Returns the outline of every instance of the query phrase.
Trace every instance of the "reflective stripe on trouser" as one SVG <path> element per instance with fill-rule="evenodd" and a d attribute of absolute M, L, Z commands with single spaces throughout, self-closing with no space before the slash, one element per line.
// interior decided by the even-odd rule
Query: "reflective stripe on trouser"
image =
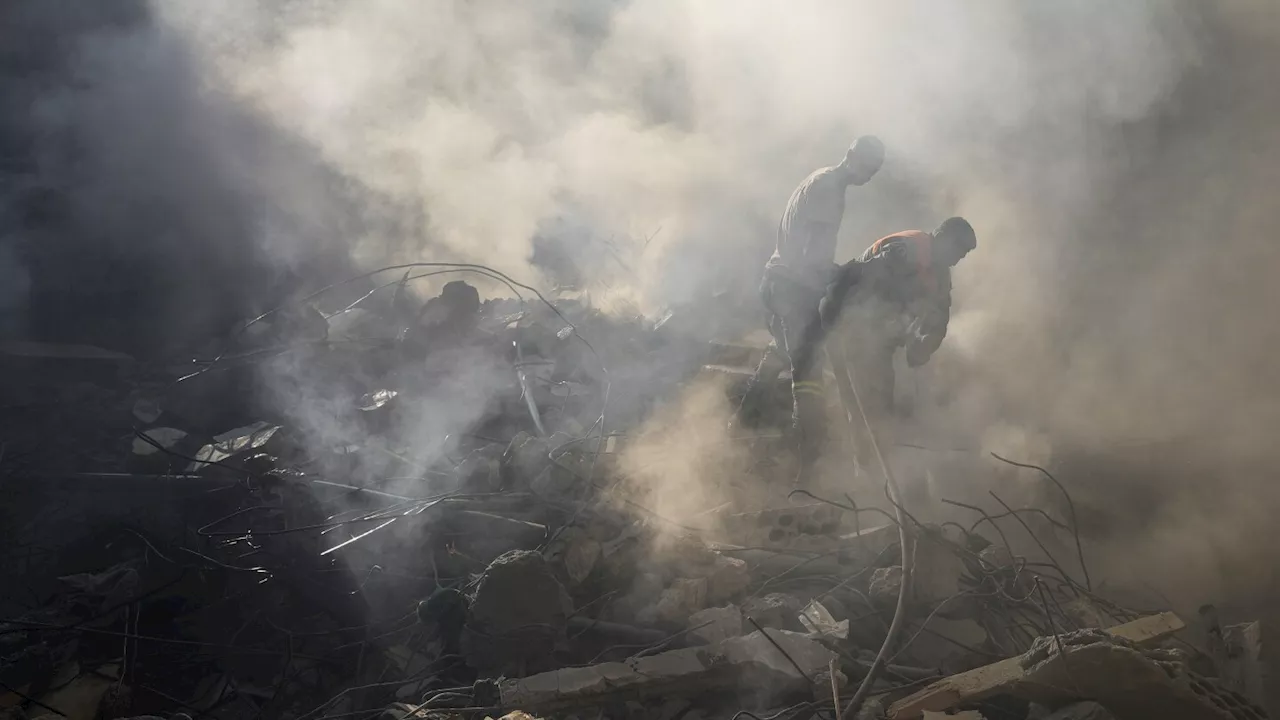
<path fill-rule="evenodd" d="M 802 461 L 813 459 L 825 435 L 825 409 L 823 384 L 812 377 L 818 356 L 817 343 L 812 340 L 819 321 L 817 308 L 822 294 L 795 282 L 766 272 L 761 288 L 762 300 L 770 314 L 769 329 L 774 339 L 749 383 L 739 410 L 739 416 L 745 425 L 758 421 L 768 390 L 781 371 L 789 364 L 792 374 L 793 442 Z"/>
<path fill-rule="evenodd" d="M 824 393 L 823 385 L 819 382 L 813 381 L 801 381 L 799 382 L 793 382 L 793 392 L 797 395 L 802 395 L 807 394 L 821 397 Z"/>

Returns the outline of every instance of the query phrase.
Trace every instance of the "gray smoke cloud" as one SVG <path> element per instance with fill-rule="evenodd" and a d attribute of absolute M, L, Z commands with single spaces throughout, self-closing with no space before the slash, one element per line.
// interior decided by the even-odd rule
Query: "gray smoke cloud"
<path fill-rule="evenodd" d="M 1036 460 L 1139 442 L 1177 442 L 1181 455 L 1161 454 L 1122 480 L 1145 493 L 1147 537 L 1118 551 L 1126 563 L 1165 564 L 1191 588 L 1220 578 L 1213 565 L 1259 528 L 1275 494 L 1255 480 L 1280 408 L 1269 372 L 1280 339 L 1265 313 L 1277 304 L 1271 272 L 1278 260 L 1265 214 L 1280 152 L 1270 80 L 1280 28 L 1263 0 L 1029 3 L 1006 0 L 967 4 L 738 1 L 733 4 L 589 0 L 519 3 L 392 0 L 284 0 L 269 3 L 154 0 L 147 23 L 94 32 L 78 46 L 78 83 L 39 96 L 39 123 L 72 129 L 85 159 L 71 170 L 42 171 L 69 184 L 84 226 L 111 228 L 118 247 L 162 252 L 179 244 L 214 258 L 254 256 L 273 272 L 309 273 L 348 260 L 360 266 L 427 260 L 484 262 L 528 281 L 541 277 L 530 263 L 534 237 L 568 230 L 606 297 L 652 309 L 728 289 L 749 305 L 786 196 L 809 171 L 837 161 L 853 136 L 875 132 L 890 150 L 879 177 L 851 193 L 838 260 L 852 256 L 880 235 L 965 214 L 979 233 L 980 248 L 957 269 L 954 322 L 947 343 L 924 377 L 923 427 L 938 446 L 995 447 Z M 1194 481 L 1174 480 L 1187 457 L 1206 464 L 1220 490 L 1207 507 Z M 1193 543 L 1170 540 L 1214 527 L 1212 547 L 1174 569 Z M 183 307 L 205 307 L 199 286 Z M 1100 493 L 1081 477 L 1081 499 Z"/>
<path fill-rule="evenodd" d="M 530 239 L 548 221 L 570 212 L 600 238 L 646 239 L 660 229 L 628 283 L 636 296 L 651 303 L 688 298 L 709 283 L 737 282 L 767 254 L 776 217 L 791 187 L 816 165 L 835 162 L 850 138 L 861 132 L 878 132 L 893 150 L 885 174 L 854 203 L 847 253 L 883 231 L 935 221 L 936 212 L 980 208 L 986 197 L 1031 182 L 1041 204 L 1071 218 L 1091 200 L 1090 182 L 1110 164 L 1104 148 L 1088 147 L 1089 126 L 1140 118 L 1169 91 L 1190 59 L 1179 17 L 1163 3 L 1137 3 L 1117 11 L 1095 2 L 1033 9 L 1002 2 L 943 10 L 926 3 L 901 3 L 891 8 L 832 2 L 741 3 L 729 8 L 653 0 L 632 3 L 573 0 L 533 4 L 379 2 L 254 4 L 160 3 L 161 17 L 186 34 L 225 87 L 319 149 L 327 161 L 389 198 L 421 209 L 425 234 L 452 256 L 518 266 L 529 254 Z M 1002 207 L 977 216 L 994 255 L 1003 251 Z M 379 252 L 386 244 L 373 236 L 352 239 Z M 423 243 L 408 242 L 403 253 L 420 257 Z"/>

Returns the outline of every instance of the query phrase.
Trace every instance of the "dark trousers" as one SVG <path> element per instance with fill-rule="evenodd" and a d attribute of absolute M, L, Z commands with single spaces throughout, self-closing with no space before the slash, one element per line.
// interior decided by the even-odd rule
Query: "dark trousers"
<path fill-rule="evenodd" d="M 749 383 L 738 413 L 739 420 L 744 426 L 758 425 L 770 389 L 782 372 L 790 366 L 793 410 L 792 425 L 792 440 L 802 464 L 802 470 L 812 465 L 826 436 L 824 399 L 820 372 L 821 330 L 818 308 L 822 293 L 797 282 L 767 271 L 761 286 L 762 299 L 768 314 L 770 331 L 773 339 Z"/>

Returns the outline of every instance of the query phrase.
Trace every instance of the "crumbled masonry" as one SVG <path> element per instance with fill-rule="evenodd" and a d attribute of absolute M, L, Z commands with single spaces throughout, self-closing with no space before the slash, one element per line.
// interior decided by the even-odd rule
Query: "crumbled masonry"
<path fill-rule="evenodd" d="M 731 437 L 749 458 L 722 497 L 678 519 L 660 513 L 627 457 L 656 411 L 696 381 L 720 377 L 728 405 L 759 348 L 699 333 L 697 321 L 609 317 L 574 299 L 477 301 L 461 286 L 419 308 L 392 282 L 349 309 L 270 314 L 224 346 L 213 343 L 199 366 L 175 369 L 82 348 L 38 348 L 48 356 L 75 358 L 24 389 L 34 410 L 1 447 L 6 551 L 0 624 L 0 720 L 63 716 L 69 720 L 140 718 L 241 720 L 438 719 L 694 720 L 835 718 L 868 675 L 909 573 L 903 628 L 855 717 L 922 718 L 1260 720 L 1272 701 L 1268 628 L 1262 621 L 1223 626 L 1212 648 L 1174 613 L 1129 609 L 1109 600 L 1071 554 L 1047 561 L 1025 533 L 1047 526 L 1046 548 L 1077 547 L 1066 520 L 1025 527 L 994 504 L 976 512 L 936 503 L 965 522 L 934 523 L 912 513 L 904 553 L 890 503 L 853 506 L 840 485 L 794 493 L 776 460 L 791 408 L 779 391 L 760 430 Z M 325 379 L 324 433 L 257 402 L 253 368 L 291 347 L 292 373 Z M 489 383 L 464 427 L 446 426 L 431 414 L 461 357 Z"/>

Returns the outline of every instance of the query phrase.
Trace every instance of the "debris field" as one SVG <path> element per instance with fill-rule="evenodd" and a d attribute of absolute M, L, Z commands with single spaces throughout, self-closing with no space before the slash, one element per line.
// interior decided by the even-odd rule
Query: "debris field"
<path fill-rule="evenodd" d="M 365 278 L 268 312 L 182 362 L 143 361 L 95 348 L 25 344 L 0 349 L 10 371 L 30 380 L 5 401 L 0 477 L 4 493 L 0 711 L 7 717 L 91 720 L 136 717 L 305 720 L 439 718 L 774 720 L 953 717 L 1000 719 L 1266 718 L 1267 672 L 1259 623 L 1221 627 L 1212 615 L 1188 620 L 1162 608 L 1121 608 L 1091 576 L 1074 519 L 1030 508 L 964 506 L 969 522 L 920 523 L 909 507 L 859 504 L 827 487 L 792 490 L 771 461 L 780 443 L 766 432 L 736 439 L 753 459 L 723 502 L 681 519 L 665 517 L 624 457 L 648 418 L 692 383 L 714 379 L 731 396 L 757 350 L 715 340 L 717 331 L 682 309 L 659 321 L 607 315 L 568 295 L 548 299 L 487 269 L 423 265 Z M 415 277 L 463 270 L 506 282 L 513 299 L 484 300 L 465 282 L 452 282 L 423 305 L 408 290 Z M 280 389 L 282 377 L 296 379 L 296 397 L 264 399 L 264 383 Z M 460 428 L 436 420 L 455 406 L 473 407 Z M 1034 556 L 1009 545 L 1014 532 L 1037 539 Z M 466 393 L 477 372 L 487 383 L 478 401 Z M 776 423 L 787 422 L 787 397 L 779 392 Z M 307 395 L 306 413 L 288 403 Z"/>

